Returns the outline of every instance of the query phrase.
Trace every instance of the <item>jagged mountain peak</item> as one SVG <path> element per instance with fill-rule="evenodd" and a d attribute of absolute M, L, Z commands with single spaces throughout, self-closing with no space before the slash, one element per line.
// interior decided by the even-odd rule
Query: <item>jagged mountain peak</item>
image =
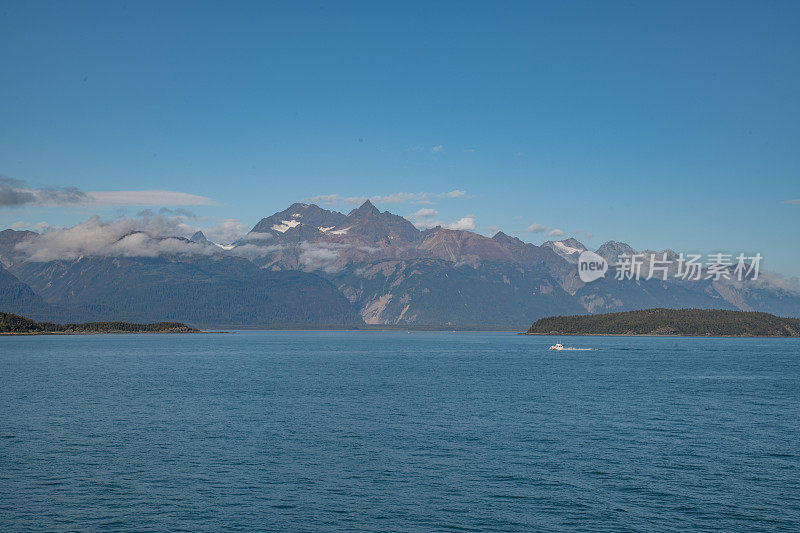
<path fill-rule="evenodd" d="M 503 245 L 523 245 L 528 244 L 516 237 L 510 236 L 499 230 L 491 239 Z"/>
<path fill-rule="evenodd" d="M 325 209 L 315 204 L 301 203 L 294 203 L 283 211 L 276 213 L 271 216 L 280 216 L 286 218 L 296 218 L 311 217 L 322 214 L 335 213 Z"/>
<path fill-rule="evenodd" d="M 373 240 L 381 240 L 385 239 L 401 243 L 418 242 L 423 234 L 410 221 L 403 217 L 387 211 L 381 212 L 367 199 L 359 208 L 352 211 L 346 216 L 347 224 L 351 226 L 352 233 L 361 235 L 366 238 Z"/>
<path fill-rule="evenodd" d="M 250 233 L 261 233 L 282 234 L 299 227 L 322 228 L 333 228 L 343 223 L 347 219 L 344 215 L 337 212 L 324 209 L 315 204 L 295 203 L 286 209 L 260 220 L 252 229 Z"/>
<path fill-rule="evenodd" d="M 360 207 L 351 211 L 347 216 L 350 217 L 362 217 L 368 215 L 380 215 L 381 213 L 372 203 L 368 198 Z"/>
<path fill-rule="evenodd" d="M 511 253 L 495 240 L 469 231 L 461 230 L 452 230 L 439 227 L 426 231 L 423 240 L 419 246 L 421 250 L 426 250 L 435 257 L 450 261 L 464 261 L 476 264 L 483 260 L 494 260 L 509 261 L 513 259 Z"/>
<path fill-rule="evenodd" d="M 562 241 L 556 241 L 562 243 L 565 245 L 575 248 L 583 250 L 586 250 L 586 247 L 581 242 L 576 239 L 572 237 L 569 237 L 571 238 L 560 240 Z"/>
<path fill-rule="evenodd" d="M 627 244 L 622 242 L 612 241 L 604 242 L 596 251 L 596 253 L 608 261 L 612 263 L 616 262 L 618 260 L 619 256 L 624 254 L 631 255 L 635 254 L 636 250 Z"/>

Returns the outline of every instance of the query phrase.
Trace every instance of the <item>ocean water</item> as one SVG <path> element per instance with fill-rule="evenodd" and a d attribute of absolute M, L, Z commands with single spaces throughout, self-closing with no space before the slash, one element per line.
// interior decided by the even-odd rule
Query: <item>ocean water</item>
<path fill-rule="evenodd" d="M 242 332 L 234 334 L 184 335 L 116 335 L 0 338 L 0 530 L 229 531 L 458 531 L 669 530 L 774 531 L 800 530 L 800 341 L 791 339 L 564 338 L 565 345 L 599 348 L 589 352 L 551 352 L 546 349 L 558 339 L 499 333 L 383 332 Z"/>

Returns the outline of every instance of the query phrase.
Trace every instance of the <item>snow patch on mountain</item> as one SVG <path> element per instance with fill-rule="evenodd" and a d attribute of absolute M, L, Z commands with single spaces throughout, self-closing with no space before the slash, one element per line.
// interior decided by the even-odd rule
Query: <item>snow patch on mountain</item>
<path fill-rule="evenodd" d="M 272 225 L 271 229 L 283 233 L 301 224 L 296 220 L 283 220 L 281 225 L 277 225 L 279 224 Z"/>
<path fill-rule="evenodd" d="M 571 255 L 578 253 L 582 251 L 581 249 L 569 246 L 560 241 L 557 241 L 552 244 L 562 252 L 566 254 Z"/>
<path fill-rule="evenodd" d="M 586 250 L 585 246 L 574 238 L 564 239 L 566 240 L 554 241 L 547 241 L 542 244 L 543 247 L 547 247 L 554 251 L 557 254 L 571 263 L 577 263 L 579 254 L 585 250 Z"/>

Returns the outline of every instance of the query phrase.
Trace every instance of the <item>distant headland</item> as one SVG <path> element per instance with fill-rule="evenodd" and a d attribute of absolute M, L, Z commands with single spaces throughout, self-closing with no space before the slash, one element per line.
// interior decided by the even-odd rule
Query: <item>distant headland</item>
<path fill-rule="evenodd" d="M 165 322 L 146 324 L 141 324 L 121 322 L 98 322 L 67 324 L 59 324 L 47 322 L 37 322 L 22 316 L 0 312 L 0 334 L 10 335 L 75 334 L 124 333 L 197 333 L 201 331 L 181 323 Z"/>
<path fill-rule="evenodd" d="M 800 337 L 800 319 L 780 317 L 769 313 L 705 309 L 669 309 L 657 308 L 634 311 L 592 315 L 558 316 L 543 318 L 535 322 L 526 333 L 532 335 L 636 335 L 659 336 L 724 336 L 747 337 Z"/>

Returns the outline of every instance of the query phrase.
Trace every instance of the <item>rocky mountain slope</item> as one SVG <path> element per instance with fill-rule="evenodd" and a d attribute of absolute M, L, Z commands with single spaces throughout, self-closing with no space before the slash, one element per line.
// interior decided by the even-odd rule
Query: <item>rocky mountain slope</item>
<path fill-rule="evenodd" d="M 385 260 L 362 265 L 351 265 L 331 277 L 332 281 L 361 312 L 362 318 L 369 324 L 450 325 L 482 325 L 511 326 L 526 325 L 529 317 L 534 319 L 560 313 L 579 313 L 585 311 L 559 285 L 548 273 L 540 269 L 496 261 L 485 261 L 475 266 L 464 263 L 457 264 L 439 259 L 416 259 L 412 260 Z"/>

